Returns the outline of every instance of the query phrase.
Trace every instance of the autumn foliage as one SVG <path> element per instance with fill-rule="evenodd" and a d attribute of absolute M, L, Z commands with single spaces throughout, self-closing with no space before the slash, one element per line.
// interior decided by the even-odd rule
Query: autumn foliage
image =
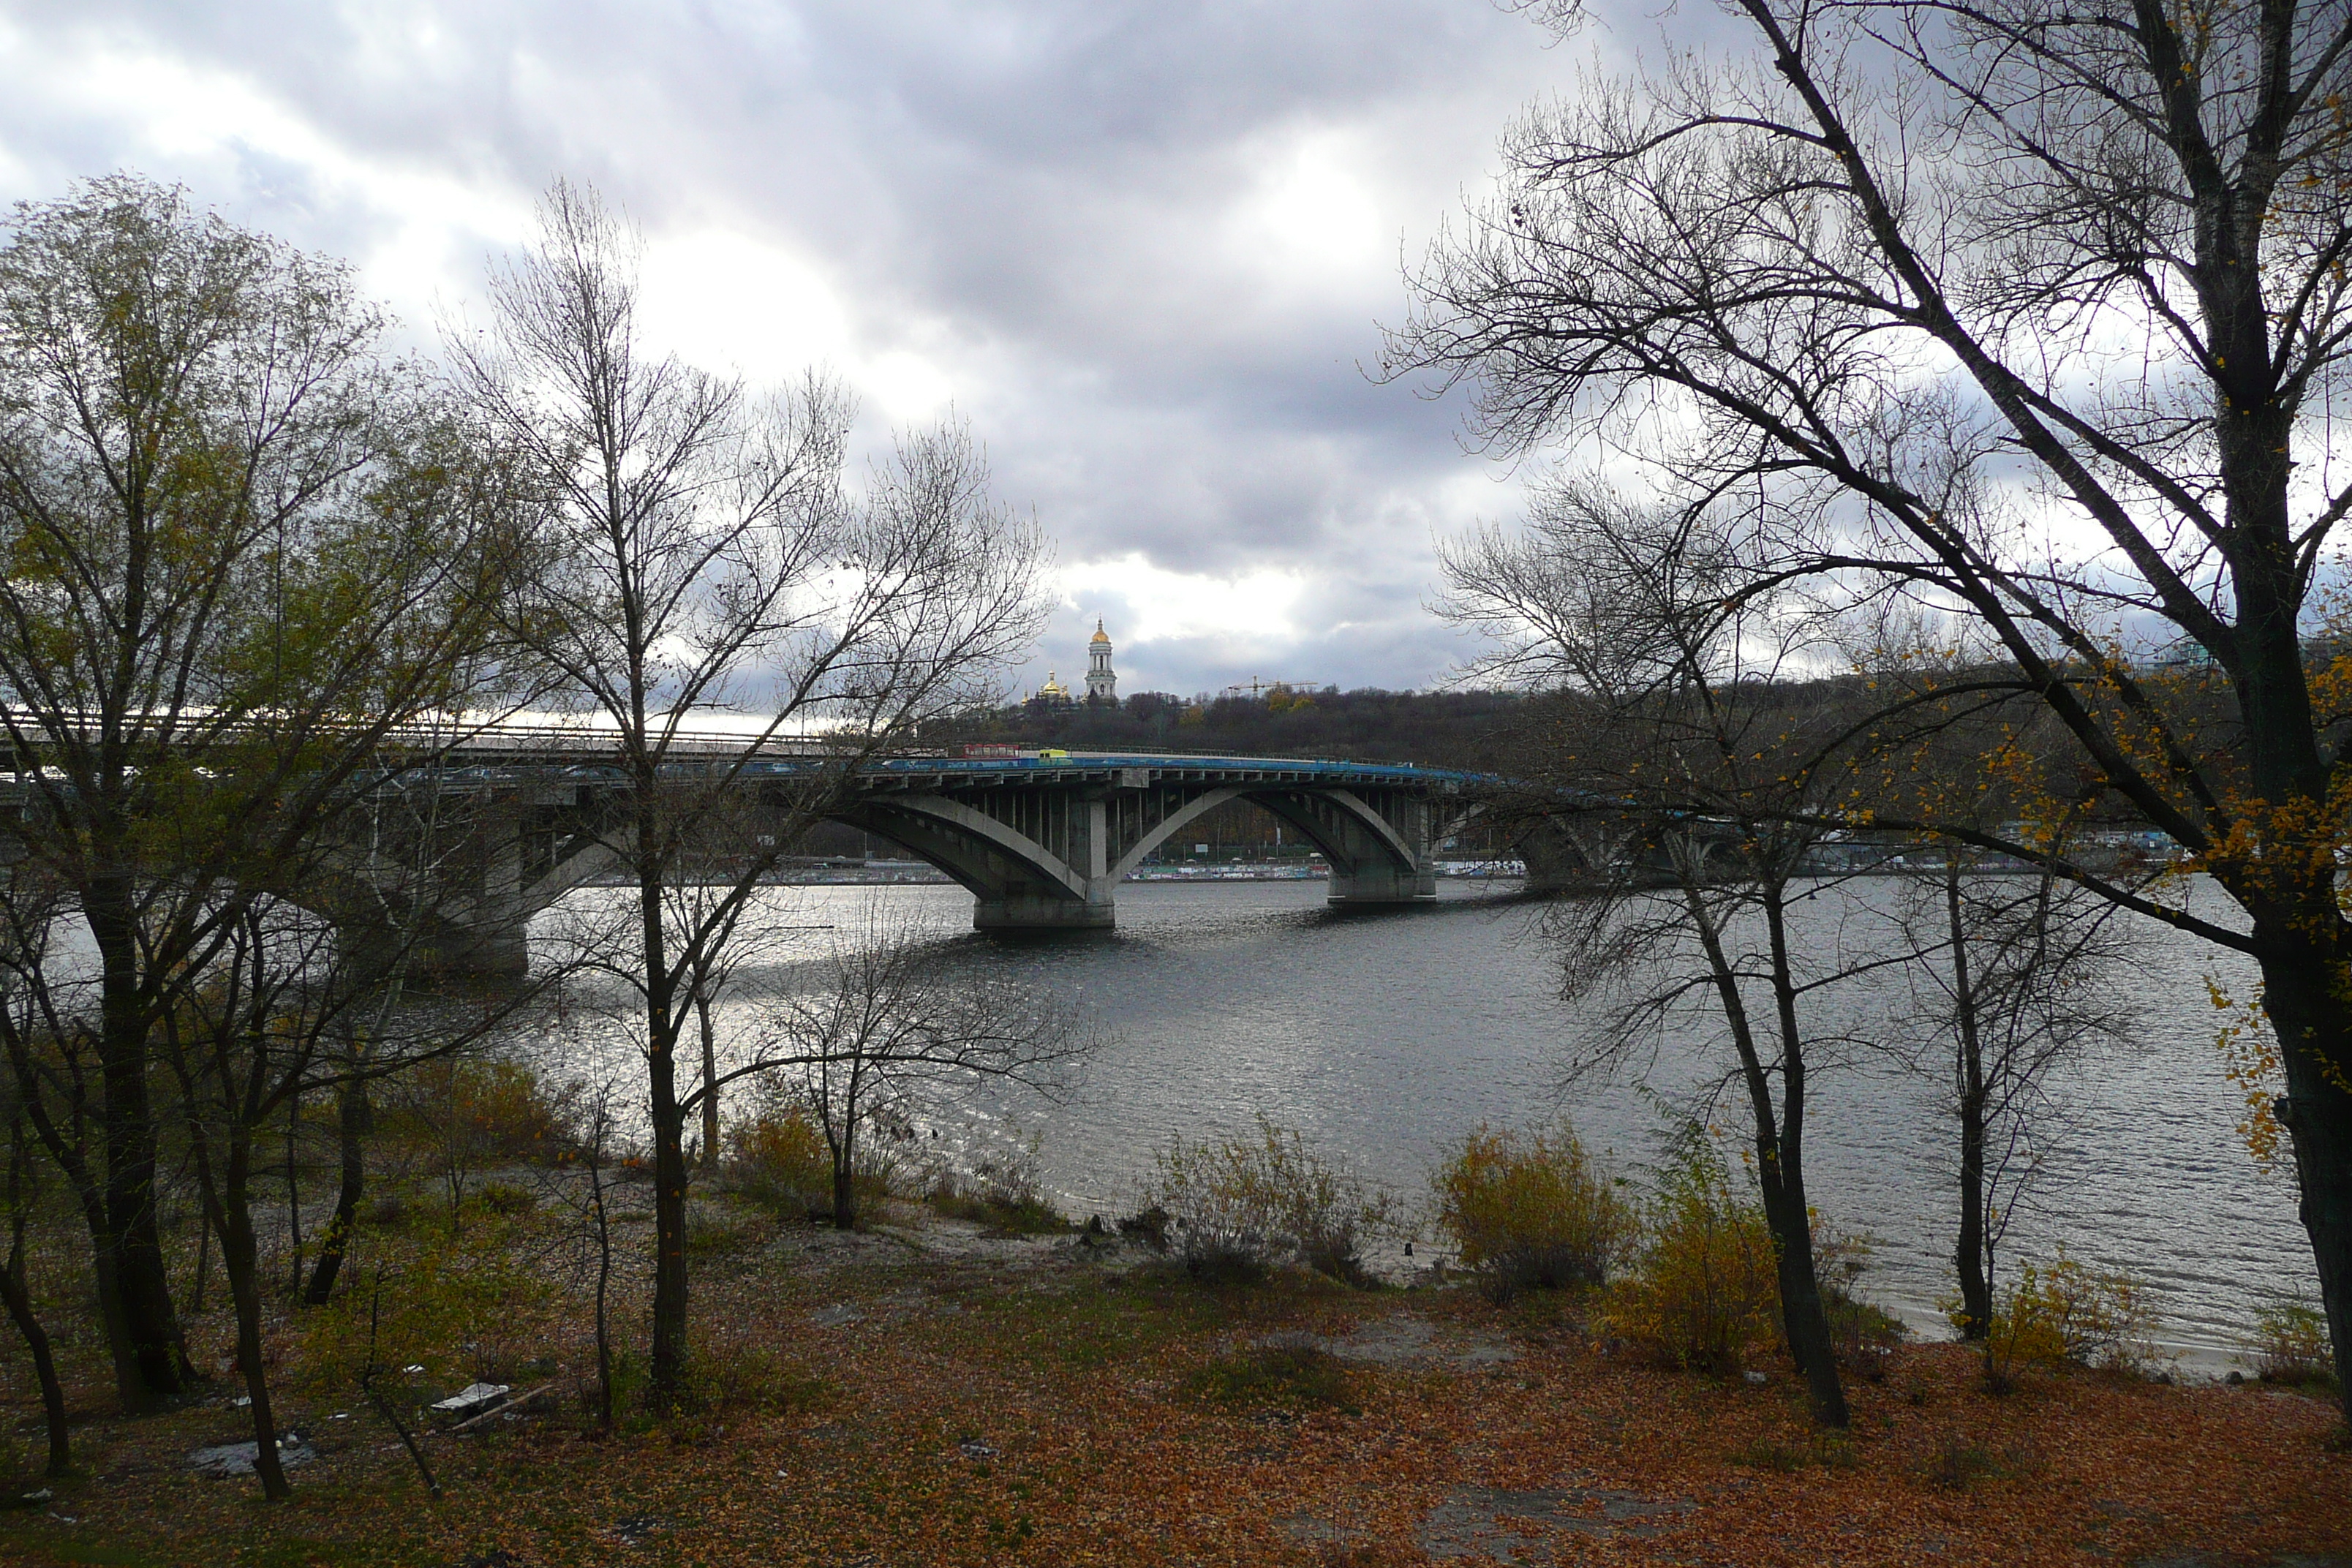
<path fill-rule="evenodd" d="M 1642 1213 L 1642 1239 L 1636 1267 L 1609 1292 L 1604 1319 L 1611 1331 L 1651 1360 L 1668 1365 L 1722 1375 L 1740 1371 L 1759 1343 L 1771 1336 L 1778 1297 L 1775 1246 L 1761 1206 L 1752 1194 L 1738 1187 L 1713 1142 L 1696 1130 L 1684 1140 L 1678 1159 L 1660 1172 L 1654 1194 Z"/>
<path fill-rule="evenodd" d="M 1498 1300 L 1524 1289 L 1602 1285 L 1622 1261 L 1633 1237 L 1637 1216 L 1565 1123 L 1549 1131 L 1495 1130 L 1482 1124 L 1446 1154 L 1431 1178 L 1440 1223 L 1454 1243 L 1460 1264 L 1478 1274 Z"/>

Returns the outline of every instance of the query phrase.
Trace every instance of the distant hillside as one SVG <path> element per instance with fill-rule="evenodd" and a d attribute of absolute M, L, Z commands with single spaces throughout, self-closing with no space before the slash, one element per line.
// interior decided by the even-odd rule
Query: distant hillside
<path fill-rule="evenodd" d="M 927 742 L 1001 742 L 1029 747 L 1058 746 L 1075 750 L 1130 750 L 1396 762 L 1474 770 L 1499 768 L 1508 751 L 1507 732 L 1527 718 L 1527 700 L 1517 693 L 1488 691 L 1416 693 L 1376 689 L 1295 691 L 1277 688 L 1264 698 L 1229 697 L 1205 701 L 1151 692 L 1133 694 L 1116 704 L 1055 706 L 1034 700 L 1000 710 L 973 713 L 926 733 Z"/>

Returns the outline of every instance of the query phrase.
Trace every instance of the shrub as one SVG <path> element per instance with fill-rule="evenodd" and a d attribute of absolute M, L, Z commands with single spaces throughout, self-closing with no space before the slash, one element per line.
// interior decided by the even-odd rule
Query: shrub
<path fill-rule="evenodd" d="M 831 1163 L 824 1139 L 805 1109 L 793 1104 L 735 1121 L 729 1130 L 730 1174 L 733 1184 L 746 1197 L 777 1211 L 799 1214 L 831 1206 Z"/>
<path fill-rule="evenodd" d="M 1365 1237 L 1389 1222 L 1391 1200 L 1343 1167 L 1328 1164 L 1305 1144 L 1302 1135 L 1260 1116 L 1257 1137 L 1191 1144 L 1178 1137 L 1155 1155 L 1157 1170 L 1145 1205 L 1166 1211 L 1173 1247 L 1195 1278 L 1222 1281 L 1252 1280 L 1277 1263 L 1294 1262 L 1350 1284 L 1369 1281 L 1359 1251 Z"/>
<path fill-rule="evenodd" d="M 2158 1322 L 2144 1283 L 2125 1273 L 2090 1269 L 2061 1250 L 2056 1262 L 2043 1267 L 2025 1265 L 2017 1282 L 1999 1299 L 1985 1345 L 1989 1380 L 1999 1389 L 2021 1366 L 2086 1366 L 2141 1374 L 2152 1371 L 2158 1355 L 2150 1337 Z"/>
<path fill-rule="evenodd" d="M 414 1217 L 407 1202 L 400 1194 L 382 1194 L 371 1201 L 362 1214 L 362 1223 L 373 1228 L 394 1232 L 404 1231 Z"/>
<path fill-rule="evenodd" d="M 389 1109 L 394 1136 L 446 1148 L 475 1166 L 552 1161 L 572 1148 L 572 1132 L 562 1100 L 549 1090 L 530 1066 L 508 1061 L 438 1058 L 423 1063 L 396 1082 Z"/>
<path fill-rule="evenodd" d="M 511 1061 L 441 1058 L 429 1060 L 391 1082 L 384 1127 L 390 1141 L 425 1152 L 445 1193 L 446 1220 L 452 1230 L 462 1228 L 472 1177 L 485 1170 L 521 1163 L 559 1163 L 576 1152 L 576 1143 L 562 1099 L 549 1092 L 530 1068 Z"/>
<path fill-rule="evenodd" d="M 2030 1447 L 2010 1446 L 1996 1452 L 1973 1442 L 1955 1432 L 1947 1432 L 1925 1467 L 1927 1478 L 1933 1484 L 1955 1490 L 1966 1490 L 1980 1480 L 2027 1478 L 2037 1474 L 2044 1468 L 2040 1458 Z"/>
<path fill-rule="evenodd" d="M 741 1252 L 760 1240 L 762 1223 L 738 1211 L 706 1202 L 689 1202 L 687 1214 L 685 1249 L 691 1258 L 709 1259 Z"/>
<path fill-rule="evenodd" d="M 1172 1218 L 1164 1208 L 1152 1205 L 1145 1207 L 1136 1214 L 1118 1219 L 1116 1228 L 1120 1236 L 1139 1240 L 1154 1251 L 1163 1253 L 1167 1251 Z"/>
<path fill-rule="evenodd" d="M 851 1175 L 860 1226 L 879 1216 L 881 1205 L 887 1200 L 907 1195 L 909 1190 L 908 1173 L 898 1151 L 887 1142 L 870 1137 L 860 1140 L 855 1154 Z M 830 1176 L 828 1173 L 825 1203 L 827 1212 L 831 1208 Z"/>
<path fill-rule="evenodd" d="M 2257 1376 L 2265 1383 L 2327 1388 L 2335 1384 L 2332 1352 L 2326 1321 L 2322 1309 L 2306 1301 L 2280 1300 L 2257 1310 L 2254 1335 L 2247 1347 L 2255 1353 Z"/>
<path fill-rule="evenodd" d="M 1839 1433 L 1820 1433 L 1798 1442 L 1785 1443 L 1761 1436 L 1737 1447 L 1727 1456 L 1729 1462 L 1739 1467 L 1792 1474 L 1815 1467 L 1834 1469 L 1853 1468 L 1859 1462 L 1850 1439 Z"/>
<path fill-rule="evenodd" d="M 744 1411 L 775 1415 L 797 1415 L 825 1407 L 835 1396 L 835 1389 L 823 1376 L 803 1371 L 775 1349 L 759 1342 L 751 1332 L 740 1328 L 715 1327 L 698 1335 L 690 1363 L 696 1404 L 708 1412 Z"/>
<path fill-rule="evenodd" d="M 1776 1250 L 1759 1203 L 1734 1190 L 1727 1168 L 1709 1139 L 1694 1129 L 1675 1162 L 1664 1168 L 1643 1215 L 1643 1241 L 1634 1271 L 1611 1288 L 1604 1317 L 1611 1329 L 1649 1356 L 1668 1364 L 1725 1376 L 1739 1369 L 1753 1341 L 1769 1331 L 1777 1300 Z"/>
<path fill-rule="evenodd" d="M 1452 1237 L 1462 1264 L 1485 1278 L 1490 1294 L 1502 1300 L 1524 1289 L 1603 1285 L 1633 1237 L 1636 1215 L 1589 1159 L 1574 1131 L 1564 1125 L 1553 1133 L 1492 1131 L 1482 1125 L 1453 1150 L 1432 1176 L 1440 1223 Z"/>

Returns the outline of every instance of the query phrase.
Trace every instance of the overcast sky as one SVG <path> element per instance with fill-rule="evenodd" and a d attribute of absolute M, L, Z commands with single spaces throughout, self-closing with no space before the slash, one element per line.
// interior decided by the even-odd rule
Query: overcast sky
<path fill-rule="evenodd" d="M 876 0 L 183 0 L 178 4 L 14 0 L 0 17 L 0 197 L 53 198 L 75 177 L 123 168 L 182 184 L 238 221 L 352 261 L 424 342 L 437 310 L 476 298 L 486 256 L 524 237 L 533 197 L 558 173 L 595 184 L 645 229 L 649 328 L 691 360 L 767 380 L 826 363 L 861 395 L 866 439 L 956 410 L 988 445 L 1002 497 L 1034 512 L 1056 544 L 1063 609 L 1022 681 L 1077 674 L 1097 614 L 1117 639 L 1122 689 L 1210 690 L 1254 677 L 1404 689 L 1440 682 L 1465 650 L 1422 608 L 1433 585 L 1433 539 L 1519 508 L 1513 476 L 1458 448 L 1456 410 L 1368 380 L 1381 322 L 1405 310 L 1399 263 L 1488 180 L 1505 120 L 1594 57 L 1654 45 L 1671 11 L 1549 48 L 1540 29 L 1484 0 L 1032 0 L 1020 4 Z"/>

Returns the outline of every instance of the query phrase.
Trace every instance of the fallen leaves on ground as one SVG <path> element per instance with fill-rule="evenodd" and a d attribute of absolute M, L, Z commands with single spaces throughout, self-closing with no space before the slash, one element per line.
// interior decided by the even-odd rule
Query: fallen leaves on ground
<path fill-rule="evenodd" d="M 784 1244 L 698 1289 L 705 1340 L 718 1396 L 707 1409 L 598 1439 L 572 1415 L 428 1440 L 446 1495 L 429 1500 L 393 1434 L 351 1395 L 349 1418 L 299 1399 L 288 1419 L 322 1447 L 287 1506 L 266 1507 L 243 1485 L 186 1475 L 187 1450 L 239 1436 L 225 1405 L 134 1421 L 94 1417 L 78 1432 L 94 1473 L 40 1507 L 0 1516 L 0 1561 L 28 1563 L 676 1564 L 1390 1564 L 1435 1561 L 1723 1564 L 2266 1563 L 2284 1555 L 2352 1552 L 2352 1465 L 2327 1403 L 2263 1387 L 2173 1386 L 2086 1374 L 2039 1378 L 2003 1399 L 1981 1394 L 1969 1355 L 1954 1345 L 1906 1348 L 1877 1382 L 1855 1384 L 1851 1432 L 1824 1439 L 1804 1420 L 1801 1387 L 1781 1367 L 1759 1388 L 1627 1363 L 1590 1342 L 1558 1299 L 1503 1308 L 1451 1289 L 1361 1293 L 1300 1280 L 1219 1294 L 1129 1257 L 1108 1264 L 1067 1239 L 1030 1243 L 1045 1267 L 925 1256 L 815 1271 Z M 1347 1366 L 1343 1390 L 1284 1407 L 1279 1382 L 1203 1374 L 1305 1335 L 1316 1345 L 1403 1347 Z"/>

